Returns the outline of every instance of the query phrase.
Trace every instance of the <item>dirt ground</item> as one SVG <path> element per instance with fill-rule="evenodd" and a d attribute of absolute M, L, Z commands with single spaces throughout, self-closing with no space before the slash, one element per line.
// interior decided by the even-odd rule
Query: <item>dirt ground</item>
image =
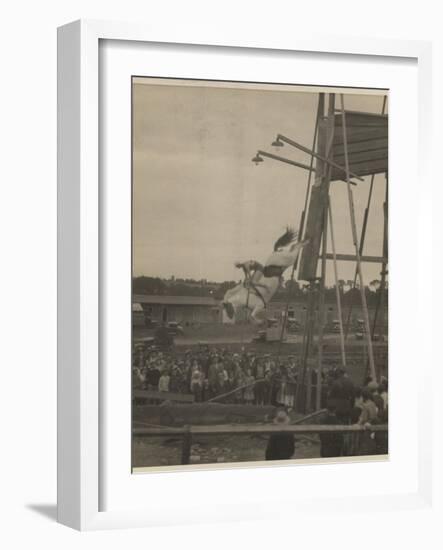
<path fill-rule="evenodd" d="M 250 435 L 252 436 L 207 436 L 194 438 L 191 450 L 191 464 L 234 463 L 238 462 L 261 461 L 265 459 L 265 451 L 267 443 L 267 436 Z M 181 465 L 181 454 L 182 442 L 181 438 L 150 437 L 148 438 L 135 438 L 133 446 L 133 467 L 162 466 Z M 319 457 L 319 443 L 317 438 L 313 437 L 307 439 L 299 437 L 296 441 L 296 448 L 293 458 L 299 459 Z"/>

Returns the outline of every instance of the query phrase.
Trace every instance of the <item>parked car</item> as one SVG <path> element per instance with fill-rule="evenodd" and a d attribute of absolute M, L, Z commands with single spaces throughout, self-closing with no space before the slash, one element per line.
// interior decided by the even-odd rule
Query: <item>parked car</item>
<path fill-rule="evenodd" d="M 159 326 L 159 322 L 157 320 L 153 319 L 150 317 L 146 317 L 145 320 L 145 324 L 146 328 L 148 328 L 153 329 L 158 327 Z"/>
<path fill-rule="evenodd" d="M 180 336 L 184 334 L 184 330 L 182 326 L 177 322 L 168 322 L 167 327 L 169 333 L 175 336 L 180 334 Z"/>
<path fill-rule="evenodd" d="M 268 318 L 266 322 L 266 329 L 258 330 L 256 338 L 255 336 L 254 341 L 261 342 L 275 342 L 279 340 L 281 335 L 281 331 L 278 319 L 272 318 Z"/>
<path fill-rule="evenodd" d="M 139 338 L 135 340 L 134 348 L 137 350 L 144 349 L 149 349 L 154 347 L 155 345 L 155 337 L 153 336 L 149 336 L 147 337 Z"/>
<path fill-rule="evenodd" d="M 288 319 L 287 322 L 286 328 L 287 332 L 293 333 L 298 332 L 301 328 L 301 326 L 298 320 L 294 319 Z"/>
<path fill-rule="evenodd" d="M 363 319 L 357 319 L 355 325 L 355 336 L 357 340 L 363 340 L 364 337 L 366 332 L 365 328 L 365 324 Z"/>
<path fill-rule="evenodd" d="M 275 318 L 268 318 L 267 321 L 267 328 L 274 328 L 278 327 L 279 323 L 279 320 Z"/>

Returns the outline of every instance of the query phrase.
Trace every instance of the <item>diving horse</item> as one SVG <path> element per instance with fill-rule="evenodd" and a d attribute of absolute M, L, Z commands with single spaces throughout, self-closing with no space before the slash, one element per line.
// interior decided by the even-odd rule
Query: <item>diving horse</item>
<path fill-rule="evenodd" d="M 288 227 L 285 233 L 275 242 L 273 251 L 267 260 L 264 266 L 255 260 L 250 260 L 235 263 L 236 268 L 244 269 L 245 280 L 226 292 L 223 301 L 223 306 L 229 318 L 234 319 L 237 311 L 242 308 L 251 311 L 250 320 L 256 324 L 261 324 L 263 320 L 263 314 L 269 302 L 282 283 L 284 270 L 294 264 L 302 248 L 307 244 L 309 240 L 297 241 L 297 232 Z"/>

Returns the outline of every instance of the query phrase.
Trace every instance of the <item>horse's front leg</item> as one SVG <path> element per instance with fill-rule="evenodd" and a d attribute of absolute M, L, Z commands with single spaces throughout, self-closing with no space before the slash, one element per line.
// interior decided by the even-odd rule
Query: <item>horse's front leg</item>
<path fill-rule="evenodd" d="M 259 304 L 254 307 L 254 308 L 251 313 L 250 319 L 253 323 L 257 325 L 261 325 L 263 323 L 264 319 L 264 315 L 265 309 L 263 304 Z"/>

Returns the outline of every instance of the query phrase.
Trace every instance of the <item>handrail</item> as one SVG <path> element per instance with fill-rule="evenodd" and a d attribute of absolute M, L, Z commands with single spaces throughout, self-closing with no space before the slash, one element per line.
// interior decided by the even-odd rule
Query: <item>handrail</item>
<path fill-rule="evenodd" d="M 143 436 L 182 435 L 186 433 L 202 435 L 266 434 L 281 433 L 305 434 L 328 433 L 352 433 L 369 431 L 376 432 L 388 431 L 388 425 L 384 425 L 378 424 L 367 427 L 360 425 L 310 425 L 290 424 L 278 425 L 274 424 L 260 425 L 243 425 L 239 424 L 229 425 L 197 426 L 197 425 L 182 427 L 171 427 L 133 428 L 133 436 Z"/>

